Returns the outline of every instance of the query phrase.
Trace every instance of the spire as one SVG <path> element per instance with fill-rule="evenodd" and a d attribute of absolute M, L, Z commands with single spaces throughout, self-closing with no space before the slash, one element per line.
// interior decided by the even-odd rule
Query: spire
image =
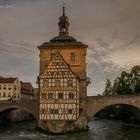
<path fill-rule="evenodd" d="M 63 5 L 63 11 L 62 15 L 59 19 L 59 24 L 58 22 L 59 28 L 59 35 L 63 35 L 67 36 L 68 34 L 68 27 L 69 25 L 68 18 L 65 14 L 65 2 Z"/>
<path fill-rule="evenodd" d="M 63 5 L 63 16 L 65 16 L 65 2 Z"/>

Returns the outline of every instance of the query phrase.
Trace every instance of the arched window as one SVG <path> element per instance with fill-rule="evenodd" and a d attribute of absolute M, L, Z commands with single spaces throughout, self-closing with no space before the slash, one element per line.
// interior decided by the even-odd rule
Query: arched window
<path fill-rule="evenodd" d="M 75 53 L 73 52 L 71 52 L 70 56 L 70 60 L 72 63 L 75 62 Z"/>
<path fill-rule="evenodd" d="M 62 32 L 65 32 L 66 30 L 64 26 L 62 28 Z"/>

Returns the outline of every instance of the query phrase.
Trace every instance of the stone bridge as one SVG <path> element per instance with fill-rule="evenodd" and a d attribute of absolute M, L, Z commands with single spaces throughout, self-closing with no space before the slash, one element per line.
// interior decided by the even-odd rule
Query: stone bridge
<path fill-rule="evenodd" d="M 38 118 L 38 104 L 37 100 L 32 100 L 34 101 L 21 101 L 17 102 L 5 101 L 0 101 L 0 112 L 2 112 L 8 110 L 16 109 L 20 109 L 32 114 L 37 120 Z"/>
<path fill-rule="evenodd" d="M 88 117 L 92 117 L 96 115 L 96 113 L 97 113 L 103 109 L 110 106 L 115 105 L 123 105 L 132 112 L 133 112 L 139 121 L 140 121 L 140 96 L 136 95 L 131 96 L 127 96 L 123 95 L 125 96 L 88 96 L 87 99 L 87 115 Z"/>
<path fill-rule="evenodd" d="M 91 117 L 95 116 L 98 112 L 107 107 L 114 105 L 123 105 L 125 106 L 131 111 L 135 114 L 139 121 L 140 121 L 140 96 L 135 96 L 136 95 L 132 96 L 87 96 L 86 100 L 87 106 L 87 117 Z M 4 102 L 0 101 L 0 112 L 7 111 L 5 110 L 17 109 L 21 109 L 30 113 L 38 120 L 38 101 L 36 100 L 34 101 L 26 101 L 14 102 L 8 101 Z"/>

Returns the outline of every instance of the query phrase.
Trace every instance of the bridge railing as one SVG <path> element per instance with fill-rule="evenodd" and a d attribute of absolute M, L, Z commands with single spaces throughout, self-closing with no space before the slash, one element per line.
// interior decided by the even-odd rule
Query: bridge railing
<path fill-rule="evenodd" d="M 116 98 L 114 97 L 118 98 L 116 97 L 121 98 L 125 98 L 136 97 L 134 98 L 139 97 L 140 97 L 140 94 L 134 95 L 136 94 L 132 95 L 133 94 L 129 95 L 115 95 L 101 96 L 87 96 L 87 100 L 88 99 L 94 98 L 92 99 L 96 98 L 94 99 L 105 98 Z"/>
<path fill-rule="evenodd" d="M 14 103 L 13 104 L 17 103 L 18 104 L 24 104 L 37 103 L 39 101 L 36 99 L 29 100 L 25 99 L 27 100 L 22 99 L 20 100 L 0 100 L 0 103 L 10 104 Z"/>

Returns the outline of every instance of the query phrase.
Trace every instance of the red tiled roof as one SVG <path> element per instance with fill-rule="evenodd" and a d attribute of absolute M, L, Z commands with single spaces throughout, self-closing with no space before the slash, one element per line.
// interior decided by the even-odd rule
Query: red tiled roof
<path fill-rule="evenodd" d="M 29 82 L 21 82 L 21 88 L 29 91 L 30 91 L 32 94 L 34 89 L 31 83 Z"/>
<path fill-rule="evenodd" d="M 8 78 L 2 77 L 0 76 L 0 83 L 12 83 L 18 78 L 14 78 L 10 77 Z"/>

